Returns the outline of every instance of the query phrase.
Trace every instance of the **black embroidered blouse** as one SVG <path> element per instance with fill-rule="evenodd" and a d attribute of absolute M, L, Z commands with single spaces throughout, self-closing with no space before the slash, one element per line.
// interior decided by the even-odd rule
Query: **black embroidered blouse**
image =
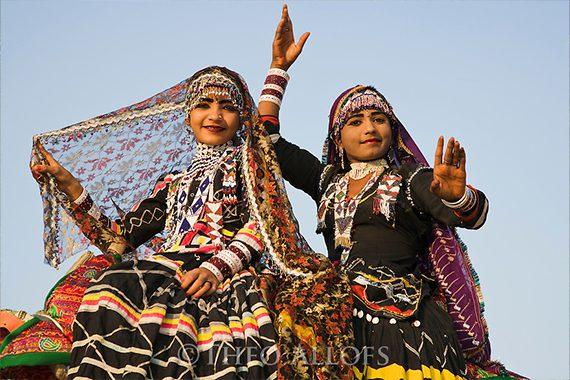
<path fill-rule="evenodd" d="M 418 261 L 418 255 L 426 249 L 427 237 L 434 219 L 449 226 L 476 229 L 484 224 L 488 208 L 488 201 L 483 193 L 477 189 L 478 202 L 467 214 L 458 214 L 443 204 L 444 203 L 428 189 L 433 178 L 433 170 L 415 165 L 404 165 L 399 168 L 391 168 L 386 171 L 401 176 L 401 186 L 396 199 L 394 224 L 382 214 L 373 212 L 374 193 L 377 189 L 382 177 L 363 195 L 354 216 L 351 235 L 353 244 L 350 253 L 351 258 L 362 257 L 369 266 L 387 266 L 393 269 L 397 275 L 415 272 Z M 283 176 L 290 184 L 311 196 L 319 206 L 329 186 L 334 186 L 344 173 L 337 167 L 322 164 L 314 155 L 279 136 L 279 126 L 265 120 L 264 125 L 274 141 L 274 145 Z M 324 227 L 319 232 L 323 233 L 330 260 L 340 260 L 340 253 L 334 239 L 334 214 L 330 208 L 326 212 Z"/>

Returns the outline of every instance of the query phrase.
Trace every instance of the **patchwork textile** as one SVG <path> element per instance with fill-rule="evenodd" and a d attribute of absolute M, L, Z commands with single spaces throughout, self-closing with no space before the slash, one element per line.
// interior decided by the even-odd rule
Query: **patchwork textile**
<path fill-rule="evenodd" d="M 68 365 L 72 343 L 72 332 L 71 327 L 82 300 L 85 291 L 92 280 L 116 261 L 109 255 L 102 255 L 94 256 L 88 252 L 76 263 L 64 277 L 57 282 L 47 295 L 43 312 L 36 314 L 17 329 L 13 331 L 8 335 L 0 346 L 0 374 L 7 377 L 20 378 L 31 378 L 42 375 L 46 378 L 54 374 L 52 369 L 44 366 Z"/>

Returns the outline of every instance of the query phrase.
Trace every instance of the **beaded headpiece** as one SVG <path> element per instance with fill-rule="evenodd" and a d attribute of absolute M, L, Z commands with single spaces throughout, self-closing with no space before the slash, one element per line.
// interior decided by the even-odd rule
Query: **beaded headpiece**
<path fill-rule="evenodd" d="M 329 115 L 329 125 L 328 134 L 323 147 L 322 163 L 329 164 L 340 165 L 343 159 L 343 155 L 337 144 L 340 138 L 340 133 L 351 114 L 364 110 L 371 109 L 377 109 L 386 115 L 390 121 L 393 134 L 393 139 L 392 148 L 390 152 L 390 158 L 398 167 L 401 162 L 406 162 L 410 161 L 412 156 L 424 157 L 423 156 L 395 114 L 391 106 L 384 96 L 372 86 L 357 85 L 343 92 L 334 102 Z"/>
<path fill-rule="evenodd" d="M 240 117 L 244 109 L 243 89 L 239 88 L 239 84 L 231 77 L 229 76 L 220 69 L 213 69 L 198 76 L 194 79 L 189 87 L 186 100 L 188 113 L 193 110 L 205 95 L 214 95 L 227 97 L 236 108 L 240 110 Z"/>

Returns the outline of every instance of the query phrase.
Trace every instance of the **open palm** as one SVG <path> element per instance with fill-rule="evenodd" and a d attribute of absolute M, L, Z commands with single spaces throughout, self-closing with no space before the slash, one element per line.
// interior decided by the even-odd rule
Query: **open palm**
<path fill-rule="evenodd" d="M 444 154 L 443 153 L 444 138 L 440 135 L 436 148 L 433 172 L 433 180 L 430 187 L 430 191 L 445 201 L 452 202 L 459 200 L 464 195 L 466 184 L 466 155 L 465 151 L 453 137 L 449 139 Z"/>
<path fill-rule="evenodd" d="M 273 43 L 272 58 L 272 67 L 277 67 L 286 70 L 292 65 L 300 54 L 310 34 L 309 32 L 303 33 L 296 44 L 293 29 L 293 25 L 288 13 L 288 9 L 287 5 L 284 5 L 282 11 L 282 16 L 276 30 Z"/>

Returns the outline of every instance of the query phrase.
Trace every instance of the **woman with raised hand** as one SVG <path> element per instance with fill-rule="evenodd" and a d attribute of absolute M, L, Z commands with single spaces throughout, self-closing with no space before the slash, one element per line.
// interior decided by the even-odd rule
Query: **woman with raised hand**
<path fill-rule="evenodd" d="M 294 62 L 307 36 L 301 37 L 301 44 L 295 44 L 291 20 L 286 11 L 274 38 L 272 68 L 263 88 L 259 104 L 260 116 L 273 142 L 283 176 L 289 183 L 310 195 L 318 205 L 318 232 L 323 234 L 330 259 L 337 263 L 350 279 L 353 302 L 354 349 L 353 370 L 356 378 L 379 379 L 453 379 L 476 378 L 508 373 L 500 363 L 490 361 L 490 349 L 486 324 L 482 315 L 479 284 L 464 247 L 455 233 L 454 227 L 477 229 L 484 224 L 488 210 L 488 201 L 483 193 L 466 183 L 466 153 L 460 142 L 451 137 L 446 145 L 442 136 L 437 141 L 434 162 L 431 168 L 383 95 L 373 87 L 358 85 L 343 92 L 335 101 L 330 112 L 328 133 L 325 143 L 322 162 L 310 153 L 280 137 L 278 115 L 289 76 L 286 71 Z"/>

